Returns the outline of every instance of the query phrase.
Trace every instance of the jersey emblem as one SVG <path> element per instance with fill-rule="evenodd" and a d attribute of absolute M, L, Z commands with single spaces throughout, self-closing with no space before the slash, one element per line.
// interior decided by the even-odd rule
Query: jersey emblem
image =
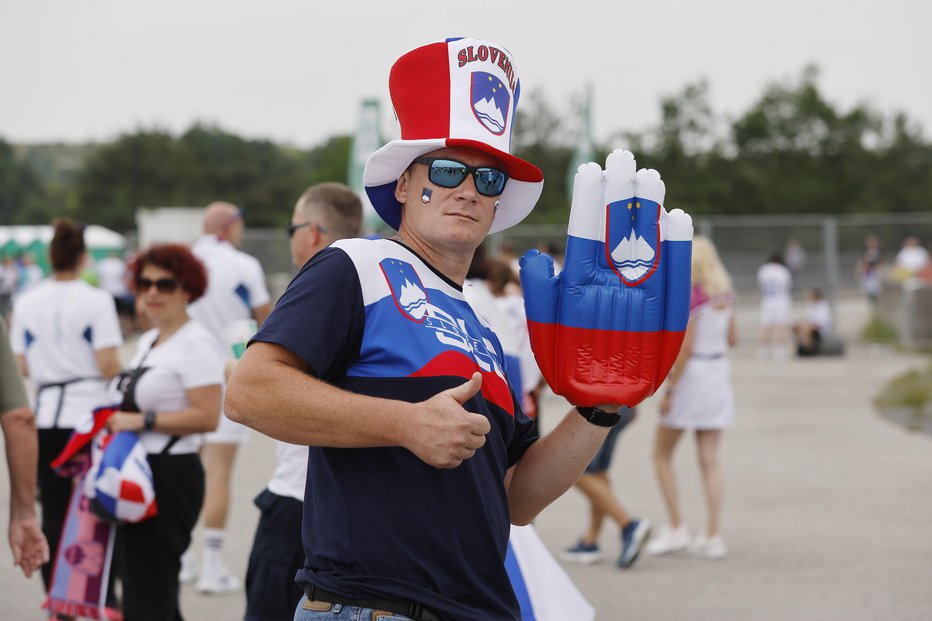
<path fill-rule="evenodd" d="M 397 259 L 388 258 L 381 261 L 379 265 L 390 288 L 396 307 L 406 316 L 413 321 L 419 323 L 423 321 L 426 314 L 429 301 L 425 288 L 416 272 L 411 264 Z"/>

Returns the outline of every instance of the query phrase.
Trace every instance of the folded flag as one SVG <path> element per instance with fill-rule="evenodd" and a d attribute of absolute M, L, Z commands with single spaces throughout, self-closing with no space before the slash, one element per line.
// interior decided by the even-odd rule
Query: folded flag
<path fill-rule="evenodd" d="M 512 526 L 506 558 L 506 568 L 521 609 L 521 621 L 592 621 L 595 617 L 594 609 L 579 591 L 545 546 L 532 526 Z"/>

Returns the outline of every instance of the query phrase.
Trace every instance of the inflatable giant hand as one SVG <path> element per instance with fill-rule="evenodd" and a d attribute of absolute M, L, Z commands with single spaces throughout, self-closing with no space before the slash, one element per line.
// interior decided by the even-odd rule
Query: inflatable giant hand
<path fill-rule="evenodd" d="M 662 207 L 665 189 L 658 171 L 646 169 L 635 172 L 635 157 L 628 151 L 615 150 L 607 159 L 605 172 L 595 163 L 582 164 L 576 174 L 563 271 L 555 278 L 551 258 L 532 249 L 520 261 L 531 344 L 542 373 L 554 391 L 580 407 L 610 404 L 634 405 L 653 394 L 668 373 L 680 349 L 689 316 L 692 225 L 691 217 L 679 209 L 668 212 Z"/>

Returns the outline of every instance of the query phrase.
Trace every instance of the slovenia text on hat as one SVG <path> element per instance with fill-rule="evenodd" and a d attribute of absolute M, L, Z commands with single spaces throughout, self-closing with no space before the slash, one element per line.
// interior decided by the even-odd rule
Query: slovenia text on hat
<path fill-rule="evenodd" d="M 401 139 L 391 141 L 368 158 L 364 174 L 364 184 L 371 203 L 384 221 L 396 230 L 400 226 L 402 205 L 395 199 L 394 192 L 397 180 L 417 157 L 444 147 L 471 147 L 492 155 L 501 161 L 509 176 L 490 230 L 494 233 L 517 224 L 531 212 L 542 191 L 543 175 L 536 166 L 510 154 L 512 128 L 520 92 L 520 85 L 510 52 L 492 43 L 469 38 L 458 38 L 425 45 L 405 54 L 395 62 L 390 73 L 389 88 L 393 105 L 401 127 Z"/>

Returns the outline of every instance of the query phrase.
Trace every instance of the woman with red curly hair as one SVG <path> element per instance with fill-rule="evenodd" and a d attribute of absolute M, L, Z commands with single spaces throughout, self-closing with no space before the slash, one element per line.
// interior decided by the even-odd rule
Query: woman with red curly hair
<path fill-rule="evenodd" d="M 187 315 L 187 304 L 202 296 L 208 284 L 205 268 L 184 245 L 156 245 L 139 255 L 132 267 L 135 293 L 140 307 L 154 327 L 141 336 L 129 370 L 122 373 L 117 388 L 122 409 L 107 421 L 111 431 L 136 431 L 148 453 L 158 510 L 157 516 L 141 522 L 124 524 L 119 529 L 124 618 L 137 620 L 180 620 L 178 576 L 183 552 L 187 548 L 202 505 L 204 493 L 204 472 L 198 454 L 202 433 L 215 430 L 219 419 L 224 361 L 217 355 L 212 334 Z"/>

